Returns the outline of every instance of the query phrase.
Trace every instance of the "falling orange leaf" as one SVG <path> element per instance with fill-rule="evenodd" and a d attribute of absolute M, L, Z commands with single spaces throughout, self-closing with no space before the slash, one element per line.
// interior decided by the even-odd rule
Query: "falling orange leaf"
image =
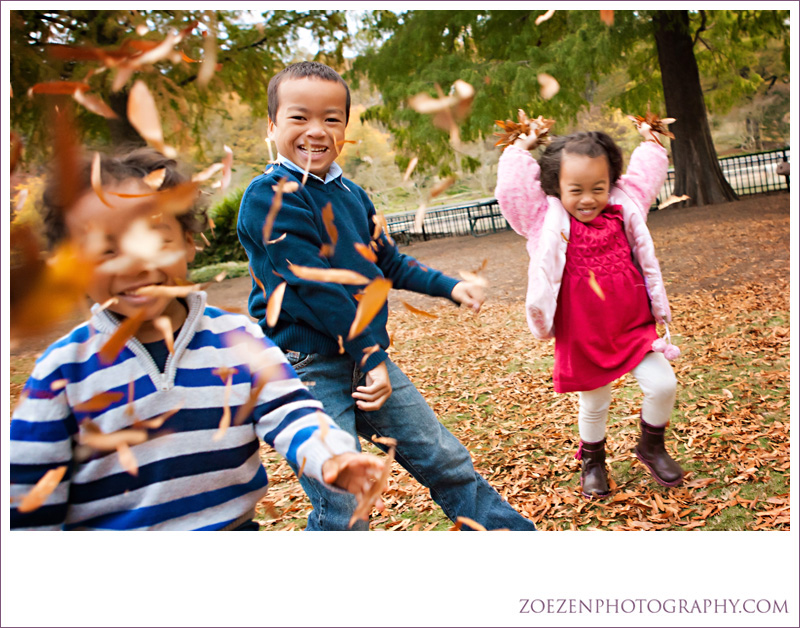
<path fill-rule="evenodd" d="M 589 270 L 589 284 L 591 288 L 597 295 L 601 300 L 605 301 L 605 296 L 601 288 L 596 279 L 594 272 L 591 270 Z"/>
<path fill-rule="evenodd" d="M 685 195 L 678 196 L 674 195 L 670 195 L 667 199 L 658 205 L 659 210 L 671 205 L 675 203 L 682 202 L 686 200 L 690 200 L 690 196 L 683 194 Z"/>
<path fill-rule="evenodd" d="M 325 228 L 330 239 L 329 253 L 325 256 L 332 256 L 338 239 L 338 230 L 334 223 L 334 216 L 332 208 L 332 204 L 329 202 L 322 208 L 322 216 Z"/>
<path fill-rule="evenodd" d="M 459 531 L 463 525 L 467 525 L 474 530 L 479 531 L 487 531 L 487 529 L 481 524 L 468 517 L 462 516 L 458 516 L 454 525 L 451 529 L 451 531 Z"/>
<path fill-rule="evenodd" d="M 545 21 L 549 20 L 553 15 L 555 12 L 555 10 L 548 10 L 543 14 L 539 15 L 536 19 L 534 24 L 539 25 Z"/>
<path fill-rule="evenodd" d="M 50 390 L 54 392 L 64 389 L 69 383 L 69 379 L 60 379 L 52 382 L 50 386 Z"/>
<path fill-rule="evenodd" d="M 291 272 L 298 278 L 307 280 L 324 282 L 337 283 L 349 285 L 361 285 L 369 283 L 369 279 L 360 274 L 350 270 L 334 268 L 323 268 L 299 266 L 289 262 L 288 267 Z"/>
<path fill-rule="evenodd" d="M 103 100 L 96 96 L 90 94 L 86 94 L 84 89 L 76 89 L 72 94 L 74 99 L 85 108 L 89 111 L 108 119 L 118 119 L 117 115 Z"/>
<path fill-rule="evenodd" d="M 22 499 L 17 509 L 20 513 L 25 513 L 34 511 L 41 507 L 49 496 L 57 487 L 63 478 L 67 470 L 67 466 L 60 466 L 46 472 L 26 495 Z"/>
<path fill-rule="evenodd" d="M 144 309 L 140 309 L 132 316 L 122 321 L 119 326 L 98 352 L 98 356 L 101 363 L 106 365 L 112 363 L 117 357 L 124 347 L 127 342 L 138 330 L 144 320 L 146 312 Z"/>
<path fill-rule="evenodd" d="M 433 319 L 437 319 L 438 315 L 431 313 L 421 309 L 419 309 L 408 303 L 403 300 L 403 304 L 406 309 L 415 314 Z"/>
<path fill-rule="evenodd" d="M 392 285 L 392 281 L 384 277 L 377 277 L 365 287 L 363 297 L 358 305 L 355 317 L 352 323 L 347 339 L 351 340 L 362 332 L 382 309 L 385 303 Z"/>
<path fill-rule="evenodd" d="M 222 178 L 220 184 L 220 190 L 225 191 L 230 184 L 232 173 L 233 153 L 231 148 L 225 145 L 223 147 L 225 154 L 222 160 L 223 170 Z"/>
<path fill-rule="evenodd" d="M 377 263 L 377 256 L 373 250 L 373 249 L 367 246 L 360 242 L 355 242 L 354 247 L 364 258 L 373 263 Z"/>
<path fill-rule="evenodd" d="M 268 382 L 268 379 L 260 379 L 251 390 L 248 400 L 238 408 L 237 412 L 232 421 L 232 424 L 237 426 L 243 423 L 251 413 L 258 401 L 261 392 Z"/>
<path fill-rule="evenodd" d="M 270 241 L 274 222 L 276 218 L 277 214 L 281 207 L 282 201 L 282 196 L 284 192 L 284 187 L 288 187 L 287 178 L 282 177 L 273 188 L 275 191 L 263 228 L 263 239 L 266 243 Z"/>
<path fill-rule="evenodd" d="M 117 447 L 118 460 L 122 468 L 131 475 L 138 476 L 138 462 L 130 447 L 126 442 L 122 442 Z"/>
<path fill-rule="evenodd" d="M 90 89 L 89 85 L 81 82 L 65 81 L 56 81 L 52 82 L 38 83 L 28 89 L 28 96 L 35 94 L 62 95 L 73 95 L 76 90 L 81 91 L 86 91 Z"/>
<path fill-rule="evenodd" d="M 360 362 L 360 366 L 363 367 L 366 363 L 366 362 L 370 355 L 371 355 L 381 349 L 379 344 L 376 344 L 369 347 L 363 349 L 363 354 L 362 358 Z"/>
<path fill-rule="evenodd" d="M 182 409 L 182 404 L 153 418 L 144 420 L 138 420 L 133 423 L 133 428 L 155 429 L 159 428 L 171 417 Z"/>
<path fill-rule="evenodd" d="M 248 269 L 253 280 L 262 291 L 264 295 L 265 301 L 267 298 L 266 290 L 264 285 L 258 277 L 256 277 L 252 269 L 252 266 L 248 265 Z"/>
<path fill-rule="evenodd" d="M 205 88 L 208 84 L 216 71 L 217 65 L 217 38 L 213 15 L 210 15 L 212 23 L 209 28 L 204 34 L 203 39 L 203 59 L 195 81 L 200 88 Z"/>
<path fill-rule="evenodd" d="M 115 451 L 121 444 L 136 445 L 146 442 L 148 438 L 147 431 L 142 429 L 125 429 L 110 433 L 103 433 L 98 426 L 90 421 L 85 421 L 80 425 L 83 428 L 78 437 L 78 442 L 82 445 L 98 451 Z"/>
<path fill-rule="evenodd" d="M 168 157 L 173 158 L 177 155 L 175 150 L 165 145 L 160 118 L 155 101 L 148 88 L 141 80 L 137 80 L 129 91 L 127 112 L 129 121 L 145 141 Z"/>
<path fill-rule="evenodd" d="M 160 316 L 153 320 L 153 326 L 162 333 L 169 353 L 174 354 L 174 330 L 170 318 L 167 316 Z"/>
<path fill-rule="evenodd" d="M 614 10 L 599 10 L 601 20 L 608 26 L 613 26 L 614 20 Z"/>
<path fill-rule="evenodd" d="M 430 198 L 434 198 L 442 193 L 449 188 L 454 184 L 456 180 L 454 176 L 450 176 L 435 184 L 431 189 Z"/>
<path fill-rule="evenodd" d="M 423 201 L 417 209 L 415 213 L 414 227 L 416 232 L 421 233 L 423 232 L 424 224 L 424 220 L 427 210 L 427 204 Z"/>
<path fill-rule="evenodd" d="M 192 176 L 192 181 L 200 183 L 205 181 L 209 179 L 224 168 L 222 162 L 217 162 Z"/>
<path fill-rule="evenodd" d="M 310 171 L 313 153 L 311 151 L 309 146 L 304 145 L 304 148 L 307 150 L 308 154 L 307 162 L 302 176 L 301 185 L 305 187 Z"/>
<path fill-rule="evenodd" d="M 357 521 L 361 519 L 367 519 L 375 503 L 377 497 L 385 490 L 391 470 L 392 463 L 395 455 L 395 446 L 389 446 L 381 475 L 366 493 L 364 493 L 362 499 L 358 502 L 357 506 L 352 515 L 348 525 L 349 528 Z"/>
<path fill-rule="evenodd" d="M 106 409 L 113 403 L 117 402 L 125 396 L 123 392 L 114 392 L 109 391 L 100 393 L 83 402 L 76 404 L 73 408 L 74 411 L 79 413 L 100 411 Z"/>
<path fill-rule="evenodd" d="M 193 284 L 189 285 L 176 285 L 172 286 L 162 285 L 150 285 L 141 287 L 134 292 L 136 295 L 177 298 L 183 298 L 194 292 L 198 292 L 204 288 L 205 284 Z"/>
<path fill-rule="evenodd" d="M 230 398 L 232 390 L 232 381 L 234 373 L 238 371 L 235 369 L 230 369 L 225 382 L 223 415 L 220 420 L 219 426 L 213 437 L 213 441 L 218 441 L 222 439 L 231 424 L 231 418 Z"/>
<path fill-rule="evenodd" d="M 297 474 L 298 479 L 302 478 L 304 472 L 304 468 L 306 464 L 307 459 L 304 457 L 301 464 Z"/>
<path fill-rule="evenodd" d="M 418 163 L 418 157 L 414 156 L 410 161 L 408 166 L 403 176 L 403 181 L 408 181 L 413 171 Z"/>
<path fill-rule="evenodd" d="M 143 182 L 149 187 L 156 192 L 160 188 L 164 181 L 166 174 L 166 168 L 160 168 L 150 172 L 143 178 Z"/>
<path fill-rule="evenodd" d="M 465 280 L 485 288 L 488 287 L 488 283 L 487 279 L 479 274 L 467 271 L 459 271 L 459 275 Z"/>
<path fill-rule="evenodd" d="M 99 152 L 95 152 L 92 163 L 90 179 L 92 187 L 98 197 L 103 204 L 110 208 L 114 206 L 110 204 L 105 197 L 102 187 L 101 170 L 101 156 Z"/>
<path fill-rule="evenodd" d="M 543 99 L 548 100 L 554 97 L 560 89 L 560 85 L 556 79 L 550 75 L 545 73 L 538 73 L 537 79 L 541 87 L 540 90 L 540 94 Z"/>
<path fill-rule="evenodd" d="M 345 353 L 345 349 L 343 343 L 343 339 L 341 335 L 337 335 L 337 339 L 339 348 L 339 354 L 343 354 Z"/>
<path fill-rule="evenodd" d="M 266 323 L 271 328 L 277 324 L 281 310 L 282 302 L 287 285 L 287 282 L 282 282 L 277 286 L 268 299 L 266 309 Z"/>

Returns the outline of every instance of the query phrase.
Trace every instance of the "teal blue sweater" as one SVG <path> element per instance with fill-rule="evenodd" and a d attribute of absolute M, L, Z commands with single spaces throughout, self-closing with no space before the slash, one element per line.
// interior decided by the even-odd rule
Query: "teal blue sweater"
<path fill-rule="evenodd" d="M 370 262 L 355 249 L 354 243 L 369 245 L 373 237 L 376 211 L 364 190 L 340 176 L 326 184 L 312 177 L 296 192 L 285 195 L 268 240 L 281 240 L 265 245 L 263 227 L 275 192 L 273 188 L 282 177 L 300 183 L 302 175 L 282 165 L 273 165 L 250 183 L 243 196 L 238 219 L 238 236 L 249 257 L 252 272 L 264 285 L 263 291 L 254 280 L 248 303 L 250 314 L 259 321 L 265 334 L 282 349 L 333 356 L 339 353 L 338 335 L 344 339 L 344 349 L 358 364 L 362 361 L 364 349 L 378 344 L 381 348 L 367 358 L 362 370 L 369 371 L 385 360 L 389 339 L 386 327 L 388 308 L 386 304 L 365 330 L 351 341 L 346 340 L 358 305 L 355 296 L 364 287 L 299 279 L 289 269 L 288 262 L 300 266 L 347 269 L 357 272 L 370 279 L 383 276 L 392 280 L 392 287 L 448 298 L 458 281 L 423 265 L 403 254 L 381 234 L 377 241 L 377 263 Z M 271 330 L 266 323 L 266 302 L 273 290 L 284 281 L 288 282 L 278 323 Z M 333 255 L 327 258 L 320 255 L 322 245 L 331 242 L 322 218 L 322 208 L 331 202 L 338 238 Z"/>

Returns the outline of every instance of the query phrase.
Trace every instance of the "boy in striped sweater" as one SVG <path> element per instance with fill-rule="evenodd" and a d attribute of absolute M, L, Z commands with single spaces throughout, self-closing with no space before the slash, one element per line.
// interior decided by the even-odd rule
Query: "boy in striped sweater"
<path fill-rule="evenodd" d="M 62 529 L 258 530 L 253 520 L 255 506 L 267 491 L 267 476 L 259 455 L 259 438 L 268 443 L 304 474 L 362 499 L 384 468 L 381 459 L 357 452 L 353 437 L 337 427 L 301 382 L 281 352 L 250 319 L 206 305 L 206 293 L 181 287 L 195 252 L 193 233 L 203 229 L 203 215 L 196 208 L 176 215 L 153 189 L 152 178 L 164 174 L 161 191 L 186 184 L 175 163 L 149 148 L 101 161 L 102 191 L 91 183 L 91 167 L 84 163 L 78 182 L 52 181 L 44 197 L 46 233 L 51 246 L 68 240 L 94 263 L 86 293 L 94 303 L 91 319 L 51 345 L 38 360 L 12 416 L 10 448 L 11 528 Z M 65 189 L 71 188 L 73 203 L 65 200 Z M 56 487 L 47 495 L 46 482 Z"/>

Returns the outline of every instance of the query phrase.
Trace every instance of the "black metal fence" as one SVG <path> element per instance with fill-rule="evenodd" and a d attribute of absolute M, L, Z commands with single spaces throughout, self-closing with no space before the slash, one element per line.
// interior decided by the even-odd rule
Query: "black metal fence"
<path fill-rule="evenodd" d="M 452 236 L 465 235 L 481 236 L 511 228 L 501 214 L 496 198 L 459 205 L 435 208 L 426 212 L 421 231 L 415 228 L 416 211 L 396 213 L 385 215 L 390 233 L 399 244 L 407 244 L 413 241 Z M 790 148 L 723 158 L 719 160 L 723 173 L 737 194 L 744 195 L 784 190 L 789 190 L 789 178 L 776 173 L 777 165 L 790 159 Z M 653 208 L 673 194 L 675 178 L 674 170 L 670 168 L 665 182 Z"/>

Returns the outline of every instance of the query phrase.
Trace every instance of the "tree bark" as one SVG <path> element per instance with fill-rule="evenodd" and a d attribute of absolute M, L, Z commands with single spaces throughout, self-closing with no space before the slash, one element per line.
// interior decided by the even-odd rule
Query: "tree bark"
<path fill-rule="evenodd" d="M 671 143 L 676 178 L 674 193 L 678 195 L 687 194 L 697 206 L 728 202 L 739 199 L 722 173 L 711 136 L 698 68 L 694 53 L 692 36 L 690 32 L 688 11 L 656 11 L 653 20 L 667 114 L 677 120 L 669 127 L 676 137 Z"/>

